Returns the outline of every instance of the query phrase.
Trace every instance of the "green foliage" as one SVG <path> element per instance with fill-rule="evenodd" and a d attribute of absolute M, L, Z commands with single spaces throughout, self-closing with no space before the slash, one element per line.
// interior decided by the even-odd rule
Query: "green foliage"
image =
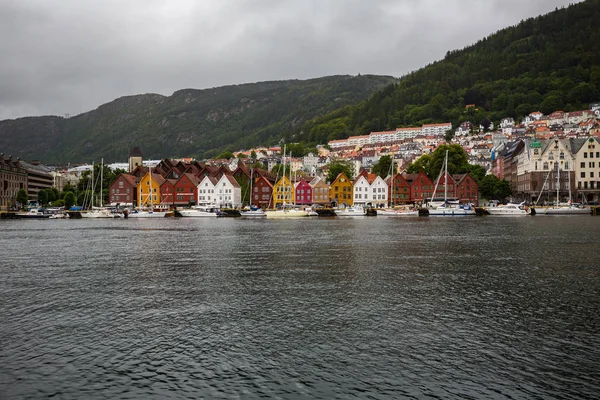
<path fill-rule="evenodd" d="M 328 165 L 328 174 L 327 179 L 329 183 L 333 182 L 340 173 L 344 172 L 349 179 L 353 179 L 353 175 L 352 171 L 353 171 L 352 165 L 350 161 L 339 159 L 331 161 Z"/>
<path fill-rule="evenodd" d="M 239 153 L 237 157 L 239 159 L 244 159 L 249 157 L 247 155 L 243 153 Z"/>
<path fill-rule="evenodd" d="M 550 112 L 558 110 L 570 111 L 586 109 L 591 102 L 600 100 L 600 31 L 597 26 L 600 15 L 600 0 L 587 0 L 539 17 L 528 19 L 515 26 L 504 29 L 461 50 L 449 51 L 444 59 L 405 76 L 398 82 L 381 90 L 359 104 L 342 108 L 324 116 L 307 121 L 304 125 L 302 139 L 311 142 L 345 138 L 351 135 L 367 134 L 371 131 L 394 129 L 401 126 L 416 126 L 433 122 L 452 122 L 454 127 L 465 121 L 472 121 L 476 126 L 507 117 L 518 119 L 534 111 Z M 466 108 L 470 103 L 476 106 Z"/>
<path fill-rule="evenodd" d="M 447 143 L 451 142 L 454 136 L 455 135 L 454 130 L 450 129 L 446 131 L 444 136 Z"/>
<path fill-rule="evenodd" d="M 512 193 L 511 191 L 509 182 L 503 179 L 501 180 L 495 176 L 490 174 L 485 176 L 481 181 L 479 185 L 479 192 L 482 197 L 488 199 L 496 199 L 503 203 L 505 203 Z"/>
<path fill-rule="evenodd" d="M 64 199 L 59 199 L 57 200 L 56 200 L 51 203 L 53 207 L 63 207 L 65 203 Z"/>
<path fill-rule="evenodd" d="M 290 170 L 290 166 L 286 164 L 277 164 L 272 167 L 272 168 L 270 172 L 276 176 L 279 177 L 285 176 L 283 175 L 289 176 Z"/>
<path fill-rule="evenodd" d="M 77 189 L 78 188 L 69 184 L 67 184 L 63 186 L 63 192 L 71 192 L 75 193 Z"/>
<path fill-rule="evenodd" d="M 47 198 L 47 202 L 50 203 L 51 203 L 58 199 L 58 190 L 55 188 L 48 188 L 47 190 L 46 188 Z"/>
<path fill-rule="evenodd" d="M 253 149 L 250 154 L 250 158 L 253 160 L 256 160 L 257 159 L 257 155 L 255 151 Z"/>
<path fill-rule="evenodd" d="M 469 164 L 467 171 L 475 181 L 479 184 L 486 174 L 486 169 L 482 166 L 481 165 Z"/>
<path fill-rule="evenodd" d="M 425 154 L 418 159 L 407 168 L 407 173 L 416 173 L 423 171 L 430 179 L 435 180 L 439 175 L 441 173 L 447 150 L 448 152 L 448 174 L 460 174 L 467 173 L 472 168 L 468 162 L 467 155 L 464 149 L 459 144 L 444 144 L 446 145 L 441 145 L 430 155 Z"/>
<path fill-rule="evenodd" d="M 234 156 L 232 152 L 230 151 L 225 151 L 216 156 L 217 159 L 228 159 L 234 158 Z"/>
<path fill-rule="evenodd" d="M 22 208 L 28 204 L 28 195 L 26 190 L 24 189 L 19 189 L 16 196 L 16 201 L 17 201 L 20 208 Z"/>
<path fill-rule="evenodd" d="M 304 157 L 307 153 L 305 144 L 302 142 L 298 142 L 300 143 L 293 143 L 287 144 L 287 155 L 291 155 L 290 154 L 294 157 Z"/>
<path fill-rule="evenodd" d="M 65 209 L 67 210 L 71 208 L 71 206 L 75 205 L 76 198 L 75 200 L 75 194 L 71 191 L 68 192 L 67 191 L 63 200 Z"/>
<path fill-rule="evenodd" d="M 392 162 L 393 160 L 391 156 L 387 155 L 382 155 L 378 161 L 375 165 L 374 164 L 371 172 L 383 178 L 387 177 L 387 176 L 392 174 Z"/>
<path fill-rule="evenodd" d="M 43 189 L 38 192 L 38 199 L 37 199 L 39 204 L 44 205 L 48 203 L 48 192 L 44 189 Z"/>
<path fill-rule="evenodd" d="M 498 182 L 498 183 L 495 188 L 495 192 L 494 193 L 495 197 L 505 203 L 512 194 L 511 188 L 510 187 L 510 183 L 504 179 L 503 179 Z"/>
<path fill-rule="evenodd" d="M 374 92 L 397 79 L 392 77 L 362 75 L 358 76 L 333 76 L 307 80 L 276 81 L 237 85 L 201 90 L 188 89 L 180 90 L 167 97 L 154 94 L 121 97 L 94 110 L 70 118 L 50 117 L 22 118 L 0 122 L 0 146 L 6 154 L 19 154 L 22 159 L 41 159 L 46 163 L 63 162 L 84 162 L 102 157 L 112 161 L 125 160 L 133 145 L 139 146 L 146 158 L 184 157 L 193 156 L 199 159 L 213 157 L 222 152 L 278 143 L 282 138 L 288 143 L 303 140 L 294 138 L 302 129 L 304 122 L 365 99 Z"/>

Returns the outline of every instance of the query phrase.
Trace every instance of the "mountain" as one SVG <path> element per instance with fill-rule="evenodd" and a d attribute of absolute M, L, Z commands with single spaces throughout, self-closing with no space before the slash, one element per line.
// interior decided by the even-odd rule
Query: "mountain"
<path fill-rule="evenodd" d="M 132 147 L 140 146 L 145 158 L 161 158 L 174 156 L 203 158 L 213 156 L 224 150 L 235 150 L 260 145 L 277 143 L 284 135 L 288 138 L 300 129 L 305 121 L 347 105 L 355 104 L 365 99 L 374 92 L 397 80 L 393 77 L 369 75 L 353 76 L 333 76 L 307 80 L 288 80 L 235 85 L 203 90 L 187 89 L 178 91 L 169 96 L 149 94 L 122 97 L 88 112 L 69 118 L 53 116 L 31 117 L 0 121 L 0 152 L 24 159 L 39 159 L 44 163 L 72 163 L 97 161 L 102 157 L 107 161 L 124 161 Z"/>
<path fill-rule="evenodd" d="M 443 59 L 401 78 L 398 82 L 386 87 L 358 105 L 345 107 L 329 114 L 306 122 L 298 139 L 310 142 L 325 143 L 330 140 L 406 126 L 419 126 L 425 123 L 452 122 L 454 126 L 468 120 L 477 124 L 488 121 L 496 122 L 505 117 L 520 118 L 534 111 L 549 113 L 557 110 L 570 111 L 586 109 L 590 102 L 600 101 L 600 30 L 597 25 L 600 20 L 600 0 L 587 0 L 539 17 L 527 19 L 515 26 L 504 29 L 461 50 L 449 51 Z"/>

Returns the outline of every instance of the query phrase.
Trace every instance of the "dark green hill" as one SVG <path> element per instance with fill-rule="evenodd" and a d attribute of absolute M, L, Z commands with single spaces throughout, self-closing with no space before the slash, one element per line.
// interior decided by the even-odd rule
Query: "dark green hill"
<path fill-rule="evenodd" d="M 95 110 L 67 119 L 53 116 L 24 118 L 0 121 L 0 152 L 28 159 L 41 159 L 43 163 L 89 162 L 103 157 L 107 162 L 124 161 L 132 146 L 140 146 L 145 157 L 158 158 L 178 156 L 210 157 L 226 149 L 234 150 L 278 142 L 284 135 L 288 137 L 299 130 L 305 121 L 344 106 L 358 103 L 376 91 L 395 81 L 392 77 L 363 75 L 359 76 L 334 76 L 308 80 L 294 80 L 235 85 L 203 90 L 186 89 L 175 92 L 172 96 L 149 94 L 123 97 L 101 106 Z"/>
<path fill-rule="evenodd" d="M 589 102 L 600 101 L 600 0 L 588 0 L 539 17 L 528 19 L 513 27 L 504 29 L 462 50 L 448 52 L 444 59 L 403 77 L 397 84 L 390 85 L 358 105 L 344 108 L 306 123 L 300 138 L 308 142 L 322 143 L 358 134 L 435 122 L 450 122 L 457 124 L 466 120 L 479 124 L 484 120 L 498 121 L 504 117 L 519 118 L 533 111 L 550 112 L 558 110 L 570 111 L 588 108 Z M 464 109 L 468 104 L 475 104 L 476 108 Z"/>

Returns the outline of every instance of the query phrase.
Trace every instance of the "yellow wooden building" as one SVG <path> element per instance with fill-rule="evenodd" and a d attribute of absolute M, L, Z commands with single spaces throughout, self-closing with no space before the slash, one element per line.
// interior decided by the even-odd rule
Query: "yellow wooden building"
<path fill-rule="evenodd" d="M 164 183 L 165 179 L 160 174 L 152 173 L 151 177 L 148 171 L 142 178 L 137 186 L 138 195 L 137 198 L 137 207 L 153 207 L 158 206 L 161 202 L 161 197 L 160 186 Z"/>
<path fill-rule="evenodd" d="M 351 206 L 353 205 L 353 182 L 348 178 L 344 172 L 341 172 L 331 184 L 329 193 L 332 201 L 336 203 L 338 207 L 342 205 Z"/>
<path fill-rule="evenodd" d="M 294 204 L 295 200 L 295 193 L 294 188 L 290 180 L 287 176 L 283 176 L 273 187 L 273 204 L 275 208 L 286 205 Z"/>

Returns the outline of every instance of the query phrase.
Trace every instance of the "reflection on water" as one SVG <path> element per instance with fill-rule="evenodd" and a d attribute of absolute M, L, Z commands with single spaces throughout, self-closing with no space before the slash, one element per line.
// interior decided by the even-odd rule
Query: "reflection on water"
<path fill-rule="evenodd" d="M 597 250 L 598 218 L 567 217 L 432 219 L 307 219 L 290 221 L 223 219 L 187 219 L 91 221 L 2 221 L 0 280 L 0 398 L 215 398 L 464 398 L 594 398 L 599 391 L 600 325 L 600 257 Z"/>

